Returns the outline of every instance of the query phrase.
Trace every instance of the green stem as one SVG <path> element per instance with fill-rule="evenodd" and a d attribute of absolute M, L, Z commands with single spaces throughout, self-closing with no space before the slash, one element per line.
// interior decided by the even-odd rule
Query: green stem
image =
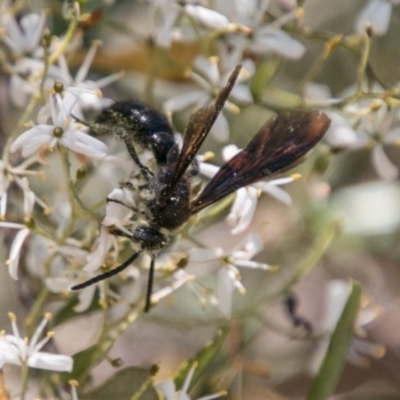
<path fill-rule="evenodd" d="M 96 213 L 89 208 L 87 208 L 81 199 L 72 180 L 70 173 L 70 163 L 67 149 L 62 146 L 59 146 L 59 150 L 62 158 L 62 163 L 67 184 L 68 193 L 70 198 L 70 202 L 73 207 L 73 215 L 79 214 L 83 212 L 89 216 L 89 217 L 95 219 L 97 222 L 100 218 Z M 78 205 L 79 211 L 77 208 Z"/>
<path fill-rule="evenodd" d="M 315 78 L 322 68 L 326 62 L 343 39 L 343 35 L 337 35 L 329 40 L 325 45 L 323 53 L 319 57 L 318 59 L 301 82 L 300 85 L 301 89 L 304 89 L 304 86 Z"/>
<path fill-rule="evenodd" d="M 87 366 L 89 370 L 91 368 L 95 365 L 100 361 L 102 361 L 106 356 L 115 342 L 143 313 L 144 307 L 144 301 L 137 304 L 132 305 L 125 316 L 118 321 L 111 327 L 107 325 L 103 325 L 103 331 L 100 337 L 99 341 L 98 350 L 96 353 L 96 358 L 92 360 L 91 364 Z"/>
<path fill-rule="evenodd" d="M 332 242 L 335 237 L 340 233 L 341 228 L 341 224 L 339 220 L 333 220 L 326 228 L 318 238 L 310 250 L 307 254 L 299 264 L 293 278 L 293 283 L 296 283 L 302 277 L 310 272 L 316 265 L 321 259 Z"/>
<path fill-rule="evenodd" d="M 9 160 L 10 148 L 12 143 L 17 136 L 20 130 L 23 125 L 29 118 L 39 99 L 34 96 L 32 96 L 24 112 L 16 125 L 7 139 L 4 147 L 3 154 L 3 160 L 5 165 L 9 165 Z"/>
<path fill-rule="evenodd" d="M 56 49 L 53 54 L 51 54 L 49 58 L 48 63 L 50 65 L 56 62 L 61 55 L 64 54 L 68 45 L 72 40 L 78 25 L 78 19 L 75 15 L 75 17 L 71 19 L 68 29 L 61 44 L 60 45 L 56 47 Z"/>
<path fill-rule="evenodd" d="M 335 237 L 339 234 L 341 227 L 340 221 L 336 220 L 333 220 L 318 237 L 312 247 L 307 253 L 305 257 L 300 261 L 294 273 L 288 282 L 274 294 L 268 297 L 272 299 L 281 297 L 285 293 L 304 276 L 310 272 L 317 264 L 325 253 Z"/>
<path fill-rule="evenodd" d="M 131 400 L 139 400 L 140 398 L 148 388 L 152 385 L 153 381 L 152 377 L 150 375 L 142 384 L 138 390 L 131 398 Z"/>
<path fill-rule="evenodd" d="M 21 391 L 20 400 L 25 400 L 28 384 L 29 370 L 27 365 L 25 361 L 22 364 L 22 374 L 21 378 L 22 386 Z"/>
<path fill-rule="evenodd" d="M 44 52 L 44 63 L 45 61 L 44 67 L 41 84 L 40 85 L 40 92 L 42 97 L 45 98 L 45 91 L 44 93 L 46 79 L 49 67 L 49 48 L 50 42 L 49 44 L 47 40 L 45 40 L 43 46 L 42 45 Z M 49 37 L 50 33 L 48 33 Z"/>
<path fill-rule="evenodd" d="M 358 74 L 357 85 L 357 96 L 361 96 L 363 89 L 363 85 L 365 77 L 366 67 L 367 69 L 369 55 L 370 51 L 370 38 L 365 32 L 364 37 L 364 45 L 361 56 L 360 65 L 360 69 Z"/>
<path fill-rule="evenodd" d="M 146 81 L 144 91 L 144 95 L 143 97 L 145 102 L 152 105 L 154 101 L 153 96 L 154 91 L 154 87 L 156 80 L 156 72 L 159 66 L 157 61 L 158 55 L 158 51 L 159 51 L 156 47 L 154 43 L 149 43 L 147 46 L 147 50 L 149 54 L 149 64 L 148 71 L 146 75 Z"/>
<path fill-rule="evenodd" d="M 32 329 L 37 325 L 37 321 L 42 313 L 44 307 L 48 298 L 49 298 L 50 293 L 46 286 L 43 286 L 32 308 L 29 313 L 25 319 L 25 324 L 29 337 L 32 333 Z"/>

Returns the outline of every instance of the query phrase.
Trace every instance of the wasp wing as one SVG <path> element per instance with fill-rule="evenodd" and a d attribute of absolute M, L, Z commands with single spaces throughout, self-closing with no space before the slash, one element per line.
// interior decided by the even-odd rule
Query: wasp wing
<path fill-rule="evenodd" d="M 241 70 L 242 66 L 238 65 L 229 77 L 228 82 L 224 88 L 220 90 L 214 102 L 201 108 L 191 115 L 189 122 L 184 134 L 183 146 L 178 156 L 169 182 L 163 189 L 162 194 L 162 198 L 169 198 L 173 190 L 177 183 L 182 177 L 193 160 L 219 114 L 232 89 Z"/>
<path fill-rule="evenodd" d="M 317 111 L 305 112 L 293 110 L 288 112 L 281 113 L 266 123 L 244 149 L 220 168 L 218 172 L 211 180 L 200 194 L 191 204 L 191 213 L 195 214 L 204 208 L 219 200 L 240 188 L 253 183 L 267 176 L 288 170 L 303 156 L 320 141 L 330 125 L 330 120 L 324 113 Z"/>

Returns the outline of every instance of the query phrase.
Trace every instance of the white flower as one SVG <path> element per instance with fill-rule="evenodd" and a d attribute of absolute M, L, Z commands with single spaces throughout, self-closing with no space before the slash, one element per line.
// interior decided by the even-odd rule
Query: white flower
<path fill-rule="evenodd" d="M 184 285 L 191 282 L 195 279 L 195 276 L 187 273 L 181 269 L 179 269 L 172 274 L 173 282 L 161 289 L 152 293 L 151 300 L 151 304 L 156 304 L 160 302 L 160 300 L 170 295 L 175 291 Z"/>
<path fill-rule="evenodd" d="M 4 217 L 6 213 L 7 203 L 7 192 L 10 184 L 10 180 L 7 173 L 7 169 L 3 161 L 1 159 L 0 162 L 0 219 L 4 219 Z"/>
<path fill-rule="evenodd" d="M 262 54 L 275 53 L 287 58 L 296 60 L 301 58 L 305 52 L 305 48 L 302 43 L 292 38 L 290 35 L 283 31 L 270 26 L 263 26 L 256 31 L 253 37 L 251 44 L 249 45 L 249 49 L 253 52 Z"/>
<path fill-rule="evenodd" d="M 390 160 L 386 154 L 384 147 L 394 145 L 399 147 L 400 141 L 400 130 L 399 126 L 400 118 L 400 113 L 398 108 L 389 108 L 382 99 L 360 99 L 357 103 L 350 104 L 343 109 L 341 113 L 330 111 L 326 111 L 331 120 L 331 124 L 325 136 L 325 141 L 336 150 L 354 150 L 365 148 L 371 151 L 371 161 L 378 174 L 382 179 L 389 180 L 395 179 L 398 175 L 398 169 Z M 346 98 L 352 95 L 355 91 L 355 87 L 351 87 L 342 94 L 342 98 Z M 383 92 L 382 88 L 376 85 L 372 88 L 375 93 Z M 329 91 L 325 91 L 323 95 L 325 98 L 329 97 Z M 365 86 L 364 90 L 369 91 L 370 89 Z"/>
<path fill-rule="evenodd" d="M 330 340 L 333 333 L 342 314 L 350 294 L 351 286 L 349 282 L 338 280 L 329 281 L 326 291 L 326 297 L 323 316 L 318 329 L 323 336 L 312 358 L 310 366 L 310 370 L 313 375 L 317 373 L 323 361 L 329 346 Z M 355 335 L 347 357 L 348 361 L 356 365 L 366 367 L 369 363 L 369 359 L 364 356 L 380 358 L 385 354 L 385 348 L 381 345 L 363 339 L 366 335 L 364 325 L 368 324 L 381 315 L 381 309 L 377 307 L 371 307 L 368 301 L 360 310 L 355 323 Z"/>
<path fill-rule="evenodd" d="M 44 64 L 42 60 L 27 58 L 18 59 L 14 64 L 10 81 L 10 87 L 9 91 L 11 100 L 16 106 L 21 107 L 25 106 L 30 96 L 34 93 L 38 93 L 40 86 L 42 72 L 44 69 Z"/>
<path fill-rule="evenodd" d="M 388 29 L 393 6 L 391 0 L 370 0 L 364 7 L 358 16 L 355 23 L 355 29 L 357 33 L 364 33 L 367 28 L 371 28 L 374 35 L 378 36 L 385 35 Z"/>
<path fill-rule="evenodd" d="M 268 181 L 257 182 L 251 185 L 238 189 L 235 193 L 236 196 L 227 219 L 227 223 L 232 227 L 231 234 L 239 234 L 244 232 L 250 224 L 254 215 L 259 197 L 261 192 L 267 193 L 278 200 L 287 205 L 291 205 L 292 202 L 290 196 L 278 186 L 290 183 L 300 178 L 300 174 L 294 174 L 288 177 L 279 178 Z M 203 162 L 199 162 L 199 169 L 201 174 L 211 179 L 218 171 L 219 167 Z M 222 154 L 224 161 L 228 161 L 237 154 L 241 150 L 235 145 L 229 145 L 224 147 Z"/>
<path fill-rule="evenodd" d="M 383 179 L 390 180 L 395 179 L 398 175 L 398 169 L 390 160 L 386 154 L 383 146 L 392 145 L 398 146 L 400 142 L 400 129 L 397 125 L 400 120 L 400 115 L 398 110 L 389 110 L 384 102 L 380 100 L 364 100 L 360 102 L 346 107 L 344 111 L 350 118 L 350 123 L 340 115 L 331 111 L 327 113 L 332 121 L 325 137 L 326 141 L 332 146 L 337 149 L 357 149 L 364 148 L 371 149 L 371 160 L 379 176 Z M 352 128 L 357 125 L 357 129 Z"/>
<path fill-rule="evenodd" d="M 0 336 L 0 369 L 6 363 L 33 368 L 42 369 L 58 372 L 64 371 L 71 372 L 73 367 L 73 360 L 71 356 L 53 354 L 40 351 L 49 340 L 54 336 L 54 332 L 48 332 L 44 339 L 39 340 L 50 318 L 50 314 L 46 314 L 44 318 L 33 334 L 30 340 L 21 337 L 16 323 L 16 318 L 14 314 L 9 313 L 9 317 L 11 321 L 13 335 L 4 335 Z"/>
<path fill-rule="evenodd" d="M 13 15 L 9 12 L 5 12 L 1 18 L 1 24 L 4 30 L 4 33 L 1 40 L 9 47 L 14 54 L 14 56 L 20 57 L 21 56 L 25 57 L 29 55 L 33 57 L 37 57 L 41 55 L 42 50 L 41 45 L 41 41 L 46 21 L 46 15 L 43 13 L 39 14 L 35 13 L 28 14 L 22 17 L 18 23 Z"/>
<path fill-rule="evenodd" d="M 169 296 L 180 288 L 185 286 L 196 299 L 203 308 L 208 302 L 214 304 L 218 303 L 212 293 L 204 290 L 204 286 L 196 280 L 197 276 L 205 273 L 203 268 L 200 273 L 193 274 L 178 266 L 181 265 L 186 265 L 189 259 L 188 253 L 178 245 L 178 249 L 172 249 L 167 253 L 163 253 L 157 256 L 154 269 L 156 273 L 160 272 L 169 278 L 169 283 L 163 283 L 162 289 L 155 289 L 152 294 L 151 299 L 151 304 L 157 304 L 164 298 Z M 199 250 L 202 261 L 205 260 L 204 254 L 207 252 L 203 249 L 192 248 L 188 251 L 196 257 L 196 250 Z M 141 264 L 147 266 L 150 264 L 151 258 L 148 254 L 143 254 Z M 210 249 L 211 257 L 213 260 L 216 258 L 214 249 Z M 218 255 L 221 256 L 220 249 Z M 209 257 L 206 261 L 211 261 Z"/>
<path fill-rule="evenodd" d="M 288 34 L 279 28 L 294 19 L 298 19 L 301 14 L 296 10 L 285 14 L 269 25 L 265 25 L 263 19 L 264 15 L 270 1 L 261 0 L 261 2 L 257 1 L 244 2 L 240 1 L 235 2 L 236 10 L 231 12 L 231 21 L 246 26 L 250 33 L 245 37 L 241 34 L 234 34 L 227 38 L 229 43 L 233 45 L 241 48 L 243 53 L 247 49 L 257 54 L 262 54 L 275 53 L 290 59 L 298 59 L 302 57 L 305 51 L 305 46 L 300 42 L 294 39 Z M 221 7 L 225 7 L 224 3 Z"/>
<path fill-rule="evenodd" d="M 32 190 L 30 189 L 28 179 L 25 177 L 18 179 L 19 185 L 23 191 L 24 197 L 24 205 L 23 203 L 24 215 L 29 218 L 32 214 L 33 210 L 35 204 L 36 196 Z"/>
<path fill-rule="evenodd" d="M 10 150 L 14 152 L 20 149 L 23 157 L 26 157 L 35 153 L 43 146 L 46 145 L 51 148 L 55 147 L 58 143 L 76 152 L 95 159 L 101 159 L 105 157 L 107 153 L 107 146 L 99 140 L 85 133 L 86 128 L 84 128 L 79 124 L 74 121 L 70 114 L 75 102 L 65 103 L 61 96 L 57 94 L 54 96 L 49 96 L 48 106 L 49 105 L 52 124 L 39 124 L 21 134 L 12 144 Z M 56 101 L 57 105 L 53 103 Z"/>
<path fill-rule="evenodd" d="M 73 78 L 70 72 L 65 56 L 61 55 L 58 60 L 59 68 L 52 73 L 52 77 L 57 81 L 61 82 L 64 86 L 64 96 L 74 96 L 78 100 L 71 111 L 76 117 L 81 117 L 82 113 L 81 109 L 91 108 L 97 110 L 108 106 L 113 102 L 109 99 L 103 98 L 99 89 L 104 87 L 119 79 L 123 75 L 120 73 L 116 73 L 106 77 L 104 77 L 96 81 L 88 80 L 87 77 L 98 47 L 99 47 L 100 43 L 99 41 L 95 41 L 90 48 L 76 73 L 75 78 Z"/>
<path fill-rule="evenodd" d="M 35 195 L 29 187 L 29 183 L 26 177 L 19 177 L 22 175 L 41 175 L 41 172 L 26 169 L 33 164 L 38 162 L 38 158 L 34 157 L 26 160 L 18 166 L 14 167 L 5 164 L 3 160 L 0 160 L 0 220 L 4 220 L 7 208 L 8 190 L 11 182 L 13 181 L 22 189 L 24 198 L 23 207 L 25 216 L 31 216 L 35 202 L 46 210 L 48 209 L 47 205 L 39 198 Z"/>
<path fill-rule="evenodd" d="M 167 114 L 181 111 L 190 108 L 197 109 L 212 101 L 217 90 L 225 86 L 231 72 L 236 65 L 230 65 L 226 71 L 221 74 L 218 63 L 219 59 L 215 57 L 207 58 L 203 56 L 197 56 L 193 64 L 194 70 L 199 72 L 192 71 L 191 76 L 203 89 L 196 90 L 173 97 L 164 103 L 163 108 Z M 250 78 L 254 71 L 254 64 L 249 60 L 243 62 L 243 67 L 239 75 L 235 85 L 230 94 L 230 98 L 243 102 L 250 103 L 253 99 L 247 86 L 240 83 Z M 218 116 L 210 132 L 219 142 L 226 142 L 229 137 L 229 125 L 222 111 Z M 233 112 L 238 112 L 237 107 L 231 102 L 227 100 L 224 105 L 225 108 Z"/>
<path fill-rule="evenodd" d="M 68 293 L 72 285 L 79 281 L 85 281 L 96 275 L 75 267 L 84 264 L 88 255 L 88 251 L 82 249 L 83 243 L 75 239 L 70 238 L 66 239 L 65 244 L 61 245 L 39 236 L 35 236 L 31 241 L 25 261 L 30 273 L 44 281 L 44 283 L 50 292 L 58 294 L 63 293 Z M 97 289 L 99 289 L 99 303 L 105 304 L 106 294 L 104 282 L 100 282 L 91 286 L 84 290 L 77 292 L 79 303 L 74 307 L 74 311 L 78 312 L 83 312 L 87 310 L 92 303 Z M 44 265 L 51 259 L 51 276 L 44 272 Z M 107 291 L 107 295 L 112 295 L 112 291 Z"/>
<path fill-rule="evenodd" d="M 79 277 L 70 273 L 68 277 L 68 272 L 64 272 L 63 276 L 51 277 L 45 279 L 45 284 L 49 291 L 53 293 L 65 293 L 70 291 L 72 286 L 78 282 L 79 282 L 88 280 L 96 275 L 88 272 L 80 270 Z M 99 304 L 106 304 L 106 292 L 104 285 L 104 281 L 99 282 L 89 286 L 83 290 L 77 291 L 78 304 L 73 307 L 74 311 L 78 313 L 86 311 L 91 305 L 95 296 L 97 288 L 99 291 Z M 108 289 L 107 294 L 111 296 L 111 291 Z"/>
<path fill-rule="evenodd" d="M 116 226 L 120 229 L 124 229 L 124 226 L 128 223 L 134 212 L 128 207 L 133 204 L 132 191 L 126 190 L 119 188 L 115 188 L 107 197 L 106 214 L 103 220 L 102 225 L 107 226 Z M 125 233 L 129 233 L 128 231 Z"/>
<path fill-rule="evenodd" d="M 38 91 L 42 80 L 42 72 L 44 71 L 45 65 L 42 59 L 44 53 L 41 42 L 46 21 L 45 13 L 38 14 L 34 13 L 23 16 L 18 23 L 14 16 L 11 12 L 7 11 L 1 15 L 1 24 L 4 31 L 1 39 L 11 51 L 15 60 L 12 65 L 10 87 L 9 91 L 12 102 L 19 107 L 25 106 L 29 96 Z M 49 66 L 49 73 L 53 70 L 54 66 Z"/>
<path fill-rule="evenodd" d="M 264 246 L 258 235 L 253 234 L 245 240 L 245 242 L 229 255 L 228 255 L 223 259 L 224 263 L 219 271 L 218 284 L 218 304 L 221 311 L 226 317 L 230 317 L 232 312 L 233 291 L 237 290 L 240 294 L 244 295 L 246 291 L 241 281 L 241 276 L 238 268 L 245 268 L 265 270 L 274 270 L 276 267 L 263 263 L 253 261 L 252 258 L 260 252 Z"/>
<path fill-rule="evenodd" d="M 108 228 L 112 226 L 116 227 L 120 230 L 125 232 L 129 236 L 131 232 L 124 227 L 129 222 L 133 212 L 129 207 L 124 205 L 132 204 L 132 200 L 129 196 L 129 192 L 119 188 L 115 188 L 107 197 L 106 214 L 100 227 L 100 232 L 97 246 L 94 252 L 90 253 L 87 257 L 87 262 L 83 269 L 87 272 L 93 272 L 100 268 L 108 253 L 111 247 L 118 248 L 116 241 L 116 236 L 109 232 Z"/>
<path fill-rule="evenodd" d="M 269 0 L 237 0 L 231 1 L 221 0 L 217 0 L 216 3 L 217 7 L 216 9 L 228 16 L 229 19 L 239 24 L 251 27 L 257 26 L 257 25 L 262 23 L 263 18 L 269 4 Z"/>
<path fill-rule="evenodd" d="M 116 237 L 108 232 L 107 228 L 105 226 L 101 225 L 100 229 L 100 233 L 97 246 L 95 251 L 91 253 L 87 256 L 87 262 L 83 269 L 87 272 L 91 272 L 95 271 L 100 268 L 106 257 L 109 251 L 112 246 L 116 247 Z"/>
<path fill-rule="evenodd" d="M 229 20 L 222 14 L 207 7 L 201 5 L 194 1 L 192 5 L 189 1 L 182 5 L 177 0 L 152 0 L 153 10 L 153 15 L 155 20 L 160 20 L 161 24 L 157 28 L 156 43 L 162 47 L 169 47 L 174 40 L 189 40 L 195 31 L 192 27 L 189 31 L 189 26 L 178 27 L 178 24 L 181 16 L 186 15 L 197 22 L 200 26 L 210 29 L 221 29 L 229 24 Z M 161 14 L 159 19 L 157 13 Z"/>
<path fill-rule="evenodd" d="M 177 391 L 175 385 L 174 380 L 170 379 L 157 385 L 157 388 L 162 391 L 164 395 L 166 400 L 191 400 L 188 393 L 191 381 L 193 377 L 194 372 L 198 364 L 194 363 L 190 369 L 183 384 L 182 390 Z M 227 394 L 225 391 L 218 393 L 212 395 L 204 396 L 196 400 L 210 400 L 218 398 Z"/>
<path fill-rule="evenodd" d="M 191 261 L 204 263 L 214 260 L 220 260 L 221 264 L 218 273 L 218 283 L 217 302 L 221 311 L 226 317 L 230 317 L 232 310 L 232 300 L 234 291 L 236 290 L 243 295 L 247 292 L 241 282 L 241 276 L 238 268 L 248 268 L 252 269 L 269 270 L 273 271 L 277 267 L 251 260 L 252 258 L 260 252 L 264 246 L 258 235 L 254 234 L 249 237 L 231 253 L 227 255 L 221 248 L 207 249 L 197 248 L 189 250 L 189 256 Z"/>

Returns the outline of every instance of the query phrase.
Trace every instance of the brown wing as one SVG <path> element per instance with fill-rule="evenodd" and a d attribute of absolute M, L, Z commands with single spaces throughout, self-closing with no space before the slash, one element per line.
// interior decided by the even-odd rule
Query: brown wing
<path fill-rule="evenodd" d="M 227 84 L 218 94 L 214 102 L 201 108 L 191 115 L 188 125 L 185 131 L 183 145 L 174 168 L 171 179 L 163 190 L 162 196 L 168 198 L 171 194 L 178 181 L 179 181 L 193 160 L 219 114 L 233 87 L 242 67 L 241 65 L 238 65 L 230 76 Z"/>
<path fill-rule="evenodd" d="M 255 182 L 267 176 L 287 170 L 320 141 L 330 125 L 330 119 L 323 113 L 318 111 L 304 112 L 294 110 L 282 113 L 267 122 L 258 132 L 250 142 L 247 147 L 220 168 L 218 172 L 211 180 L 200 194 L 191 204 L 191 214 L 196 213 L 240 188 Z"/>

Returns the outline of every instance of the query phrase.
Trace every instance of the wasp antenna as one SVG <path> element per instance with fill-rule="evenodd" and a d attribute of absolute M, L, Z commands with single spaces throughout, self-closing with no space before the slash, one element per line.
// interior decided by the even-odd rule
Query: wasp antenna
<path fill-rule="evenodd" d="M 77 285 L 72 286 L 70 290 L 79 290 L 87 287 L 104 280 L 113 276 L 117 274 L 127 268 L 142 252 L 143 251 L 139 251 L 135 253 L 123 263 L 119 266 L 113 269 L 102 274 L 96 276 L 84 282 Z"/>

